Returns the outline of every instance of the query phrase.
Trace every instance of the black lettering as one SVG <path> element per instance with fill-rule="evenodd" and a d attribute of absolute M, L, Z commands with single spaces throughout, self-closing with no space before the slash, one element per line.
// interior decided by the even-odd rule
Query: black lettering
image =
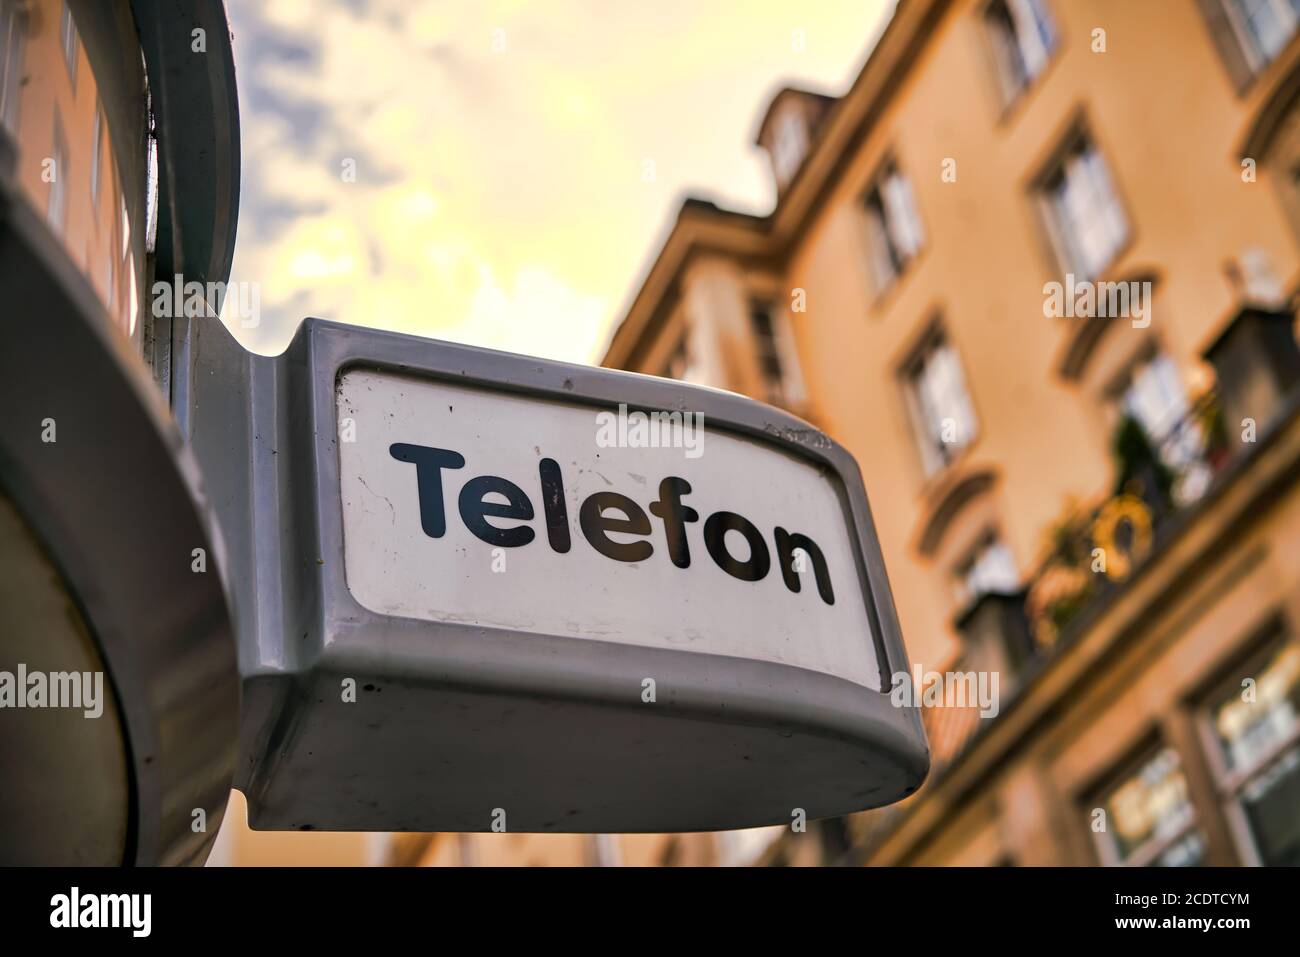
<path fill-rule="evenodd" d="M 570 549 L 571 544 L 566 502 L 564 495 L 562 475 L 559 464 L 551 458 L 542 458 L 539 464 L 539 474 L 542 492 L 543 509 L 549 542 L 554 551 L 566 554 Z"/>
<path fill-rule="evenodd" d="M 718 566 L 735 578 L 746 581 L 757 581 L 763 579 L 770 567 L 770 554 L 761 534 L 753 524 L 738 514 L 724 511 L 712 514 L 705 523 L 704 534 L 706 548 Z M 725 535 L 730 530 L 739 531 L 749 544 L 750 554 L 745 562 L 737 561 L 727 550 Z"/>
<path fill-rule="evenodd" d="M 466 527 L 477 537 L 489 545 L 509 547 L 519 547 L 529 544 L 535 537 L 535 531 L 526 525 L 510 528 L 499 528 L 488 522 L 486 516 L 530 521 L 535 514 L 531 502 L 520 487 L 502 477 L 487 475 L 470 479 L 462 489 L 459 498 L 459 510 Z M 485 501 L 484 497 L 491 493 L 499 493 L 508 500 L 508 504 Z"/>
<path fill-rule="evenodd" d="M 439 538 L 445 534 L 446 527 L 441 474 L 442 468 L 459 469 L 465 465 L 465 458 L 455 451 L 402 443 L 390 444 L 390 455 L 399 461 L 410 463 L 416 466 L 417 487 L 422 529 L 428 537 Z"/>
<path fill-rule="evenodd" d="M 685 531 L 685 522 L 697 522 L 700 516 L 694 508 L 682 504 L 680 496 L 691 493 L 691 485 L 682 478 L 671 476 L 662 480 L 659 487 L 659 500 L 651 503 L 649 507 L 650 512 L 663 521 L 669 556 L 674 565 L 680 568 L 688 568 L 690 564 L 689 548 Z"/>
<path fill-rule="evenodd" d="M 653 551 L 653 546 L 647 541 L 624 543 L 615 542 L 608 537 L 607 532 L 618 532 L 646 536 L 651 530 L 649 519 L 641 507 L 628 497 L 614 492 L 599 492 L 591 495 L 581 505 L 579 519 L 581 528 L 588 542 L 599 552 L 609 558 L 624 562 L 638 562 L 649 558 Z M 623 512 L 626 518 L 611 518 L 602 514 L 606 508 L 612 508 Z"/>
<path fill-rule="evenodd" d="M 784 581 L 789 590 L 798 593 L 801 589 L 800 575 L 793 569 L 793 553 L 795 549 L 802 550 L 812 562 L 819 594 L 826 604 L 834 605 L 834 596 L 827 565 L 821 550 L 809 537 L 800 533 L 789 534 L 785 529 L 777 527 L 774 534 L 778 558 Z"/>

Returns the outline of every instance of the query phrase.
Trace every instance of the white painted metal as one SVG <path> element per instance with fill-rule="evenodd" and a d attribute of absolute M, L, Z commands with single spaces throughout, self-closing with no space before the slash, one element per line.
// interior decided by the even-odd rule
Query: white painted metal
<path fill-rule="evenodd" d="M 881 673 L 849 535 L 850 522 L 833 478 L 825 471 L 770 444 L 707 429 L 689 447 L 632 448 L 599 444 L 614 413 L 535 397 L 525 397 L 366 370 L 346 372 L 339 388 L 340 458 L 347 584 L 359 603 L 377 614 L 496 627 L 526 633 L 579 636 L 617 643 L 748 658 L 823 672 L 878 690 Z M 491 519 L 502 528 L 530 526 L 535 537 L 522 547 L 496 547 L 475 536 L 458 516 L 457 501 L 466 482 L 484 474 L 513 481 L 528 497 L 533 520 Z M 650 534 L 611 533 L 617 541 L 647 541 L 654 550 L 644 561 L 624 562 L 607 557 L 590 545 L 579 526 L 580 505 L 589 495 L 610 491 L 629 496 L 648 515 Z M 703 529 L 708 516 L 723 510 L 743 515 L 761 531 L 771 566 L 760 581 L 743 581 L 723 570 L 706 549 Z M 395 442 L 455 451 L 465 458 L 465 466 L 441 471 L 446 534 L 434 539 L 422 529 L 415 466 L 389 453 Z M 698 520 L 685 524 L 691 565 L 680 569 L 669 558 L 664 522 L 648 513 L 663 477 L 684 477 L 692 488 L 682 502 L 698 511 Z M 776 526 L 805 534 L 820 546 L 834 589 L 834 605 L 819 596 L 811 561 L 801 555 L 798 594 L 783 581 L 774 536 Z M 572 547 L 563 554 L 548 544 L 538 463 L 546 457 L 559 464 Z M 727 532 L 728 552 L 742 562 L 751 557 L 740 531 Z"/>

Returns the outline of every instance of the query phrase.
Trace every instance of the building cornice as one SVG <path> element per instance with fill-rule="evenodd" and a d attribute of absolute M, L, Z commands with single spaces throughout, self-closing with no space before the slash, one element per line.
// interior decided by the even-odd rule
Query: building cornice
<path fill-rule="evenodd" d="M 671 297 L 690 259 L 699 252 L 712 251 L 741 256 L 761 255 L 779 265 L 784 264 L 797 241 L 842 178 L 859 145 L 872 130 L 929 37 L 933 25 L 949 6 L 952 0 L 899 0 L 892 16 L 851 88 L 831 105 L 800 169 L 768 216 L 755 216 L 721 208 L 704 200 L 686 199 L 669 235 L 611 338 L 601 365 L 623 368 L 641 351 L 643 339 L 664 319 Z"/>

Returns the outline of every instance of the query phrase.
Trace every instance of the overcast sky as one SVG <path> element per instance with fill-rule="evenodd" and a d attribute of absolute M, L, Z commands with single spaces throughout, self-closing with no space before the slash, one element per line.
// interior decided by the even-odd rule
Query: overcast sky
<path fill-rule="evenodd" d="M 300 320 L 309 315 L 571 361 L 595 362 L 687 193 L 753 212 L 769 212 L 774 198 L 766 166 L 751 140 L 774 90 L 788 83 L 840 94 L 855 76 L 893 0 L 656 0 L 228 0 L 241 102 L 242 198 L 233 280 L 260 283 L 261 325 L 234 331 L 248 347 L 273 354 L 284 348 Z"/>

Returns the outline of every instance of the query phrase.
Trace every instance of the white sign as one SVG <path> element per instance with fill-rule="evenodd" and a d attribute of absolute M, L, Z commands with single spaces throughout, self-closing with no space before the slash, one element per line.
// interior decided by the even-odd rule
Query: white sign
<path fill-rule="evenodd" d="M 610 414 L 596 408 L 378 372 L 355 370 L 342 374 L 338 391 L 339 445 L 347 587 L 358 602 L 373 613 L 761 660 L 833 675 L 881 691 L 878 660 L 855 557 L 850 520 L 833 475 L 775 446 L 716 430 L 647 448 L 638 425 L 611 429 Z"/>

